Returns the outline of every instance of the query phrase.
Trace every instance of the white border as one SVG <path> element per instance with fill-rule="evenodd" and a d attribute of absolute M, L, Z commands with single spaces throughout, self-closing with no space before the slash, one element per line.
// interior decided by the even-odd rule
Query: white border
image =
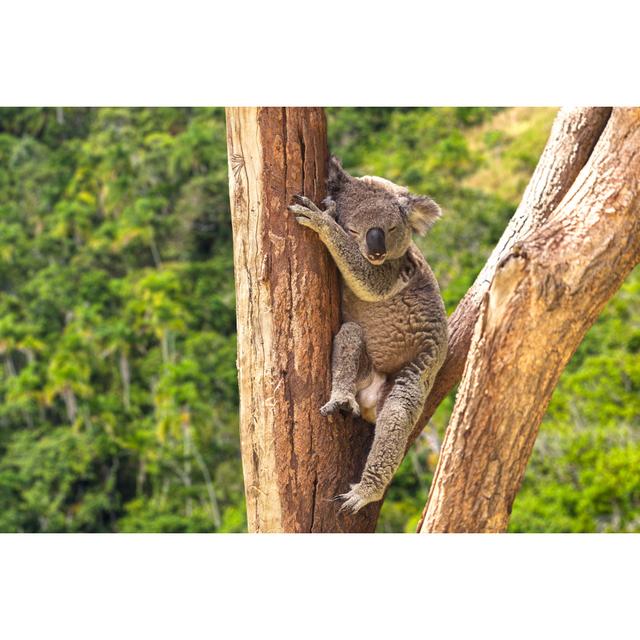
<path fill-rule="evenodd" d="M 639 537 L 630 535 L 438 535 L 421 536 L 383 535 L 71 535 L 1 535 L 0 630 L 5 638 L 48 638 L 79 639 L 172 638 L 366 638 L 619 638 L 637 634 L 637 577 L 640 572 Z"/>
<path fill-rule="evenodd" d="M 325 0 L 321 3 L 246 0 L 233 2 L 113 0 L 106 1 L 66 0 L 21 0 L 3 5 L 0 44 L 0 105 L 104 106 L 109 105 L 408 105 L 476 105 L 639 104 L 637 24 L 629 1 L 610 0 L 606 3 L 541 0 L 526 3 L 500 0 L 429 2 L 410 0 Z"/>

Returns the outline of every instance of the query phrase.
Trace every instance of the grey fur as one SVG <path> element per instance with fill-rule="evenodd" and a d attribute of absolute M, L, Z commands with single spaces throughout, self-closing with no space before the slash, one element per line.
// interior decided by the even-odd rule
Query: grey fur
<path fill-rule="evenodd" d="M 373 176 L 354 178 L 344 171 L 336 158 L 330 158 L 328 192 L 324 212 L 306 197 L 296 196 L 298 204 L 289 207 L 299 223 L 314 230 L 329 250 L 342 275 L 342 308 L 343 324 L 334 340 L 332 363 L 332 390 L 330 399 L 320 410 L 324 416 L 339 410 L 350 411 L 376 424 L 375 437 L 360 481 L 342 496 L 344 509 L 355 512 L 367 504 L 381 499 L 404 455 L 407 442 L 447 352 L 447 318 L 437 282 L 424 257 L 411 238 L 412 232 L 425 233 L 440 215 L 440 208 L 431 198 L 415 195 L 387 180 Z M 386 255 L 375 259 L 367 243 L 367 232 L 375 228 L 384 232 Z"/>

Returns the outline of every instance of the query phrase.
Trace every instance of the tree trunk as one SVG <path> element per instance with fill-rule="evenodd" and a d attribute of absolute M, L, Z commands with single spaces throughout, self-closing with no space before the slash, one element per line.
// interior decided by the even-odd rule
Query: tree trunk
<path fill-rule="evenodd" d="M 417 435 L 440 402 L 465 373 L 425 511 L 422 531 L 503 531 L 543 414 L 562 369 L 604 304 L 638 260 L 637 232 L 638 110 L 598 108 L 561 110 L 538 166 L 517 211 L 480 275 L 450 319 L 450 348 L 413 436 Z M 381 504 L 371 504 L 355 516 L 340 515 L 332 498 L 358 480 L 371 442 L 371 427 L 350 418 L 322 418 L 317 410 L 330 393 L 330 343 L 339 323 L 339 293 L 336 269 L 318 238 L 296 225 L 285 209 L 294 193 L 303 193 L 317 202 L 323 199 L 326 163 L 326 126 L 322 109 L 227 109 L 229 160 L 238 323 L 238 360 L 241 403 L 241 444 L 250 531 L 373 531 Z"/>
<path fill-rule="evenodd" d="M 324 197 L 327 157 L 326 124 L 322 108 L 228 108 L 227 127 L 237 309 L 241 445 L 249 530 L 279 532 L 373 531 L 380 505 L 371 505 L 354 516 L 339 514 L 333 498 L 359 479 L 370 444 L 372 429 L 363 422 L 341 417 L 323 418 L 318 411 L 330 394 L 330 361 L 332 338 L 339 325 L 339 288 L 336 268 L 316 235 L 298 225 L 286 209 L 294 194 L 301 193 L 319 203 Z"/>
<path fill-rule="evenodd" d="M 521 238 L 492 269 L 495 273 L 481 303 L 462 380 L 423 518 L 421 532 L 443 531 L 492 532 L 504 531 L 543 417 L 562 370 L 607 301 L 616 292 L 629 272 L 640 260 L 640 109 L 614 109 L 591 157 L 555 210 L 545 214 L 546 224 L 529 224 L 529 234 Z"/>
<path fill-rule="evenodd" d="M 461 379 L 481 302 L 488 289 L 498 264 L 518 241 L 542 226 L 572 185 L 591 154 L 609 118 L 611 108 L 572 108 L 560 110 L 553 125 L 548 142 L 524 194 L 522 201 L 492 253 L 472 286 L 460 302 L 449 320 L 449 346 L 446 360 L 438 374 L 421 416 L 412 435 L 410 443 L 418 436 L 442 401 Z"/>

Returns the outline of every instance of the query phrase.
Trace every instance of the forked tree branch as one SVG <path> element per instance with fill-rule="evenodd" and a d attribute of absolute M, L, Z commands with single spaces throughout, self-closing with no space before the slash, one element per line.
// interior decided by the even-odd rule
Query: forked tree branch
<path fill-rule="evenodd" d="M 449 347 L 446 360 L 438 375 L 410 441 L 414 440 L 426 425 L 441 402 L 461 379 L 475 324 L 479 314 L 481 302 L 489 287 L 497 266 L 517 242 L 542 226 L 572 185 L 589 158 L 606 124 L 611 112 L 611 108 L 563 108 L 559 112 L 554 122 L 549 139 L 519 206 L 482 270 L 449 319 Z"/>
<path fill-rule="evenodd" d="M 530 225 L 528 234 L 519 234 L 494 267 L 494 275 L 482 301 L 461 383 L 421 525 L 421 532 L 465 531 L 470 532 L 495 532 L 504 531 L 543 417 L 562 370 L 607 301 L 612 297 L 640 258 L 640 109 L 614 109 L 584 169 L 543 224 Z"/>

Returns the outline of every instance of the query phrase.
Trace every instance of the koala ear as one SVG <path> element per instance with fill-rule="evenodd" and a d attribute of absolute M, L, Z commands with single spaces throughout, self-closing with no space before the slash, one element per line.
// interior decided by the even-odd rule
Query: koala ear
<path fill-rule="evenodd" d="M 400 198 L 402 204 L 408 213 L 408 219 L 413 231 L 419 235 L 424 235 L 442 215 L 442 211 L 437 203 L 429 197 L 408 193 Z"/>
<path fill-rule="evenodd" d="M 342 167 L 339 159 L 335 156 L 331 156 L 328 165 L 327 190 L 330 196 L 335 196 L 345 185 L 345 184 L 353 179 Z"/>

